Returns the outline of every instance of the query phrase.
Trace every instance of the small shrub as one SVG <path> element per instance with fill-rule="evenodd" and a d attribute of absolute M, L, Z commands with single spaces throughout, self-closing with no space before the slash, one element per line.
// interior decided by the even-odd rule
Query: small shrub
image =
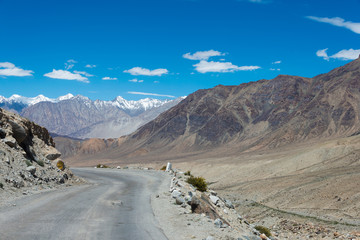
<path fill-rule="evenodd" d="M 269 229 L 263 226 L 255 226 L 255 229 L 261 233 L 266 235 L 268 237 L 272 236 L 272 235 Z"/>
<path fill-rule="evenodd" d="M 0 188 L 2 189 L 4 185 L 2 185 L 4 184 L 0 182 Z"/>
<path fill-rule="evenodd" d="M 57 163 L 57 165 L 58 169 L 59 169 L 63 171 L 65 169 L 65 165 L 63 161 L 59 160 Z"/>
<path fill-rule="evenodd" d="M 37 163 L 39 165 L 42 167 L 44 167 L 44 165 L 45 165 L 43 160 L 38 160 Z"/>
<path fill-rule="evenodd" d="M 191 176 L 191 172 L 189 171 L 188 171 L 184 173 L 184 175 L 189 176 Z"/>
<path fill-rule="evenodd" d="M 109 168 L 109 166 L 103 164 L 99 164 L 95 167 L 100 168 Z"/>
<path fill-rule="evenodd" d="M 163 168 L 162 166 L 160 170 L 165 171 L 166 170 L 166 166 L 164 164 Z"/>
<path fill-rule="evenodd" d="M 29 160 L 25 160 L 25 162 L 28 167 L 31 166 L 32 166 L 32 162 Z"/>
<path fill-rule="evenodd" d="M 207 184 L 204 178 L 202 177 L 197 177 L 191 176 L 187 179 L 187 183 L 188 183 L 192 185 L 198 190 L 202 192 L 205 192 L 207 189 Z"/>

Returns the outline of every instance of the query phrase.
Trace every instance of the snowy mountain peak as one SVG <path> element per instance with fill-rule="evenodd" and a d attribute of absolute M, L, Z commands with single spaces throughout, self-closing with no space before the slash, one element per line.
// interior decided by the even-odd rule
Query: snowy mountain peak
<path fill-rule="evenodd" d="M 63 96 L 58 97 L 57 100 L 58 101 L 68 100 L 74 97 L 74 95 L 70 93 L 67 94 Z"/>
<path fill-rule="evenodd" d="M 63 96 L 59 96 L 58 98 L 49 98 L 41 94 L 35 97 L 24 97 L 15 93 L 11 97 L 7 98 L 0 96 L 0 107 L 6 105 L 8 109 L 14 104 L 18 104 L 22 105 L 21 109 L 17 107 L 17 111 L 21 111 L 25 107 L 31 106 L 41 102 L 49 102 L 56 103 L 67 100 L 73 100 L 83 102 L 89 107 L 93 104 L 98 108 L 109 106 L 113 106 L 123 110 L 128 113 L 135 113 L 141 111 L 145 111 L 154 108 L 159 107 L 166 103 L 170 102 L 170 100 L 163 100 L 148 98 L 137 100 L 127 100 L 120 96 L 117 96 L 114 100 L 110 101 L 106 101 L 100 100 L 93 101 L 87 97 L 80 95 L 75 96 L 70 93 Z"/>

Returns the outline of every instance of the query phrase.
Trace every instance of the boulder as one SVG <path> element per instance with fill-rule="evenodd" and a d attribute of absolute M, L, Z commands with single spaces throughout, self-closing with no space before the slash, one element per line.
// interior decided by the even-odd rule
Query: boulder
<path fill-rule="evenodd" d="M 195 196 L 193 196 L 190 202 L 190 204 L 192 212 L 193 214 L 200 205 L 201 204 L 199 199 Z"/>
<path fill-rule="evenodd" d="M 36 167 L 32 166 L 28 166 L 26 169 L 26 171 L 30 172 L 33 176 L 34 175 L 36 171 Z"/>
<path fill-rule="evenodd" d="M 61 154 L 58 150 L 54 148 L 50 148 L 47 152 L 45 156 L 48 160 L 55 160 L 61 156 Z"/>
<path fill-rule="evenodd" d="M 60 184 L 64 184 L 65 182 L 65 181 L 64 177 L 62 177 L 58 179 L 58 183 Z"/>
<path fill-rule="evenodd" d="M 174 190 L 171 195 L 173 199 L 174 197 L 176 200 L 176 198 L 181 196 L 181 192 L 177 190 Z"/>
<path fill-rule="evenodd" d="M 191 204 L 192 198 L 194 196 L 190 195 L 186 195 L 185 197 L 185 201 L 186 203 Z M 191 192 L 190 191 L 190 193 L 191 193 Z"/>
<path fill-rule="evenodd" d="M 267 240 L 268 239 L 266 235 L 264 234 L 260 234 L 260 238 L 263 240 Z"/>
<path fill-rule="evenodd" d="M 12 127 L 13 136 L 19 144 L 26 138 L 27 134 L 25 128 L 24 128 L 19 124 L 13 121 L 9 121 L 9 122 Z"/>
<path fill-rule="evenodd" d="M 168 161 L 166 168 L 166 170 L 167 172 L 172 171 L 172 164 L 169 162 Z"/>
<path fill-rule="evenodd" d="M 211 196 L 209 197 L 212 203 L 216 205 L 220 199 L 219 198 L 219 197 L 213 195 L 209 195 Z"/>
<path fill-rule="evenodd" d="M 183 197 L 180 196 L 176 198 L 175 201 L 177 205 L 181 205 L 185 203 L 185 201 Z"/>
<path fill-rule="evenodd" d="M 234 209 L 234 207 L 231 201 L 229 200 L 225 200 L 225 206 L 231 209 Z"/>
<path fill-rule="evenodd" d="M 6 137 L 6 131 L 4 129 L 0 128 L 0 138 L 2 139 Z"/>
<path fill-rule="evenodd" d="M 12 148 L 16 147 L 16 140 L 11 136 L 9 136 L 4 139 L 3 140 L 4 143 L 8 145 L 8 146 Z"/>
<path fill-rule="evenodd" d="M 215 240 L 215 238 L 211 236 L 209 236 L 204 240 Z"/>
<path fill-rule="evenodd" d="M 223 221 L 222 223 L 221 219 L 217 218 L 214 222 L 215 227 L 220 228 L 224 227 L 223 226 Z"/>

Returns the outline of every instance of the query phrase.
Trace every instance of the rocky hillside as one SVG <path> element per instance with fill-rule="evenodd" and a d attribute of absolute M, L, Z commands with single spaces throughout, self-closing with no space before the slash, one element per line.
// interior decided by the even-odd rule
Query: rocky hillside
<path fill-rule="evenodd" d="M 47 130 L 36 124 L 13 113 L 7 111 L 0 108 L 0 184 L 1 200 L 9 195 L 15 195 L 20 191 L 25 195 L 27 191 L 40 190 L 46 188 L 52 188 L 61 184 L 68 183 L 72 183 L 82 181 L 75 177 L 59 158 L 61 154 L 55 149 L 55 145 Z"/>
<path fill-rule="evenodd" d="M 167 152 L 171 151 L 193 151 L 211 149 L 221 146 L 234 146 L 240 151 L 272 148 L 316 138 L 323 138 L 344 137 L 358 134 L 360 129 L 359 115 L 360 105 L 360 58 L 328 73 L 311 78 L 281 75 L 271 80 L 263 80 L 243 84 L 236 86 L 225 86 L 219 85 L 212 89 L 200 90 L 190 95 L 183 101 L 173 108 L 163 113 L 159 117 L 143 126 L 137 131 L 129 136 L 118 152 L 127 155 L 139 149 L 144 149 L 148 152 L 161 149 Z"/>
<path fill-rule="evenodd" d="M 112 101 L 102 101 L 98 100 L 94 101 L 79 95 L 74 97 L 70 97 L 60 101 L 44 101 L 28 106 L 22 110 L 21 115 L 47 128 L 50 132 L 75 138 L 110 138 L 119 137 L 133 132 L 139 127 L 152 120 L 160 114 L 180 102 L 182 98 L 171 100 L 144 99 L 137 101 L 127 101 L 119 96 Z"/>

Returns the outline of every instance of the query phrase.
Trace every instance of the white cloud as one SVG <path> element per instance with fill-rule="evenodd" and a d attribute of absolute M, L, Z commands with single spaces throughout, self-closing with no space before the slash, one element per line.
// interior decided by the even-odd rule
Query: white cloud
<path fill-rule="evenodd" d="M 151 70 L 144 68 L 138 67 L 134 67 L 134 68 L 127 70 L 123 71 L 126 73 L 130 73 L 132 75 L 136 75 L 153 76 L 160 76 L 168 73 L 168 70 L 166 69 L 161 69 L 163 68 Z"/>
<path fill-rule="evenodd" d="M 72 72 L 83 75 L 87 77 L 90 77 L 95 76 L 84 71 L 77 71 L 75 70 Z"/>
<path fill-rule="evenodd" d="M 225 54 L 218 51 L 212 50 L 208 50 L 210 51 L 198 51 L 193 54 L 187 53 L 183 55 L 183 59 L 184 58 L 192 60 L 207 60 L 211 57 L 218 56 L 224 56 Z"/>
<path fill-rule="evenodd" d="M 15 66 L 13 63 L 7 62 L 0 62 L 0 76 L 16 76 L 20 77 L 27 76 L 32 76 L 33 71 L 31 70 L 25 70 Z"/>
<path fill-rule="evenodd" d="M 115 78 L 107 77 L 103 77 L 102 80 L 117 80 L 117 78 L 113 77 Z"/>
<path fill-rule="evenodd" d="M 280 69 L 279 68 L 275 69 L 274 68 L 270 68 L 271 71 L 280 71 Z"/>
<path fill-rule="evenodd" d="M 88 64 L 84 67 L 89 68 L 95 68 L 96 66 L 97 65 Z"/>
<path fill-rule="evenodd" d="M 68 70 L 72 69 L 74 67 L 75 63 L 76 63 L 78 62 L 72 59 L 69 59 L 65 64 L 65 69 Z"/>
<path fill-rule="evenodd" d="M 135 78 L 135 79 L 128 80 L 130 81 L 128 82 L 141 83 L 145 81 L 143 80 L 139 80 Z"/>
<path fill-rule="evenodd" d="M 175 96 L 169 95 L 160 94 L 152 93 L 138 92 L 134 92 L 130 91 L 127 93 L 131 94 L 140 95 L 155 96 L 164 97 L 175 98 Z"/>
<path fill-rule="evenodd" d="M 269 1 L 261 0 L 248 0 L 249 2 L 256 3 L 266 3 Z"/>
<path fill-rule="evenodd" d="M 70 71 L 64 70 L 57 70 L 53 69 L 53 71 L 49 73 L 44 74 L 44 76 L 51 78 L 57 79 L 68 80 L 74 80 L 82 82 L 89 83 L 88 78 L 85 77 L 78 73 L 71 73 Z"/>
<path fill-rule="evenodd" d="M 355 23 L 350 21 L 346 21 L 343 19 L 339 17 L 330 18 L 324 17 L 307 16 L 306 18 L 316 21 L 326 23 L 328 23 L 335 26 L 342 27 L 346 28 L 358 34 L 360 34 L 360 23 Z"/>
<path fill-rule="evenodd" d="M 328 48 L 325 49 L 319 50 L 316 52 L 316 54 L 319 58 L 320 57 L 324 58 L 325 60 L 329 60 L 329 57 L 327 53 Z"/>
<path fill-rule="evenodd" d="M 318 50 L 316 53 L 316 54 L 318 57 L 322 57 L 323 59 L 328 60 L 331 58 L 336 59 L 347 61 L 348 60 L 354 60 L 358 58 L 360 54 L 360 49 L 354 50 L 356 49 L 345 49 L 338 52 L 330 56 L 328 56 L 327 51 L 329 49 L 325 48 L 327 49 Z"/>
<path fill-rule="evenodd" d="M 276 61 L 271 64 L 281 64 L 282 61 L 278 60 L 280 61 Z"/>
<path fill-rule="evenodd" d="M 159 81 L 155 81 L 152 83 L 161 83 Z"/>
<path fill-rule="evenodd" d="M 258 66 L 239 66 L 241 67 L 232 64 L 231 62 L 217 62 L 211 61 L 209 62 L 205 61 L 201 61 L 197 64 L 193 65 L 197 71 L 201 73 L 214 72 L 225 72 L 244 71 L 250 71 L 255 70 L 261 68 Z"/>

